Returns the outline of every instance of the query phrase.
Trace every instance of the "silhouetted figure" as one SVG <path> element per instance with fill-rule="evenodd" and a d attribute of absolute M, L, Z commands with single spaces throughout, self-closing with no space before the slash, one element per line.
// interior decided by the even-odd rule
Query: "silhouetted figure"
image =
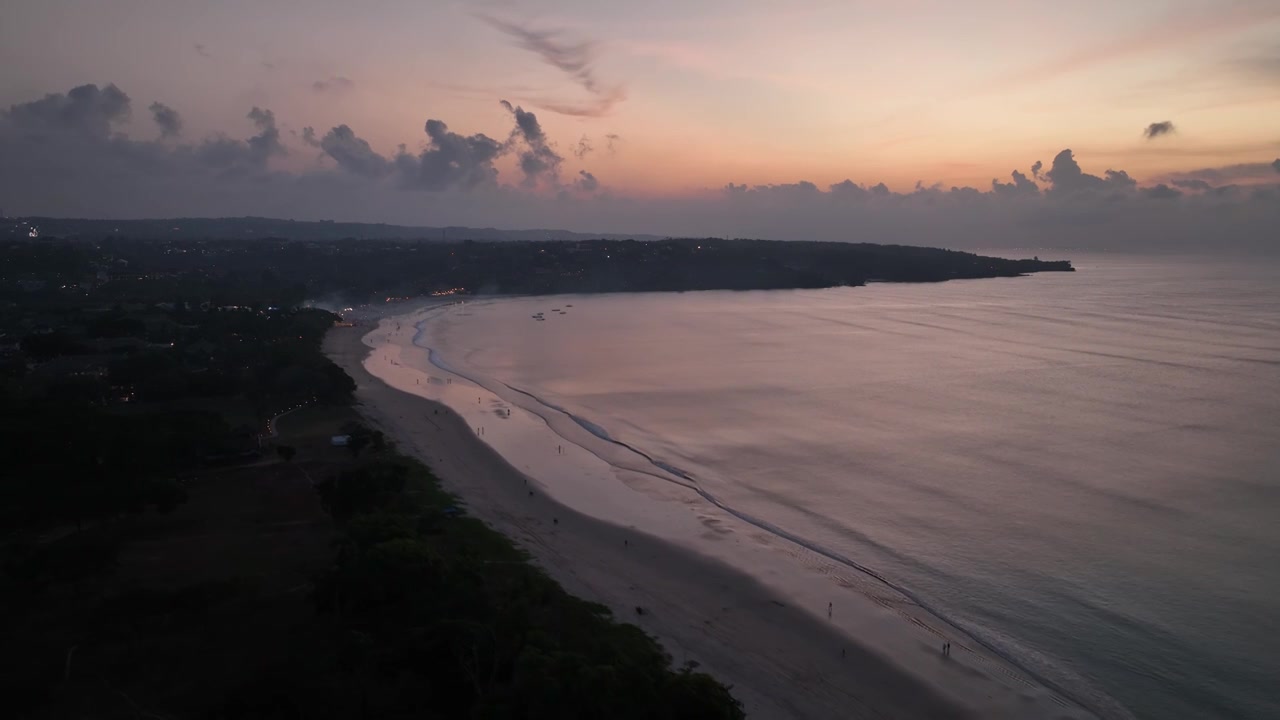
<path fill-rule="evenodd" d="M 833 610 L 833 603 L 829 602 L 828 605 L 828 618 L 831 619 Z"/>

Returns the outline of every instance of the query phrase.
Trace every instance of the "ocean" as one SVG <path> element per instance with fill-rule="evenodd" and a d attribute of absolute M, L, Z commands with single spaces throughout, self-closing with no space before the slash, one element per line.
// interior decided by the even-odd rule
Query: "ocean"
<path fill-rule="evenodd" d="M 1107 718 L 1280 718 L 1280 308 L 1280 263 L 1207 258 L 1092 255 L 1075 259 L 1078 272 L 933 284 L 883 284 L 815 291 L 711 292 L 517 298 L 453 306 L 438 313 L 415 339 L 445 367 L 490 380 L 558 411 L 685 479 L 737 515 L 846 563 L 849 572 L 887 581 L 1027 672 Z"/>

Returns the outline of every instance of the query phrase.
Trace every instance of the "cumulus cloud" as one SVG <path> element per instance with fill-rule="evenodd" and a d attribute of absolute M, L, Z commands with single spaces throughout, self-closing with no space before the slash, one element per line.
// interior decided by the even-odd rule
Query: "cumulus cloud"
<path fill-rule="evenodd" d="M 498 172 L 493 163 L 506 149 L 503 144 L 482 134 L 466 136 L 450 131 L 443 121 L 429 118 L 423 127 L 430 141 L 429 146 L 415 156 L 402 145 L 393 162 L 404 187 L 431 190 L 441 190 L 458 187 L 469 188 L 497 183 Z"/>
<path fill-rule="evenodd" d="M 1144 129 L 1143 134 L 1149 141 L 1165 135 L 1174 133 L 1176 130 L 1174 124 L 1170 121 L 1152 122 Z"/>
<path fill-rule="evenodd" d="M 846 200 L 856 200 L 865 197 L 869 191 L 860 185 L 855 183 L 851 179 L 846 179 L 838 183 L 831 184 L 828 188 L 828 193 L 834 197 Z"/>
<path fill-rule="evenodd" d="M 5 116 L 9 121 L 30 131 L 41 133 L 69 131 L 100 137 L 110 134 L 112 125 L 128 118 L 130 113 L 130 98 L 113 83 L 101 89 L 92 84 L 75 87 L 65 94 L 52 93 L 39 100 L 12 106 Z"/>
<path fill-rule="evenodd" d="M 343 169 L 361 176 L 376 178 L 384 176 L 391 170 L 391 163 L 384 157 L 372 150 L 368 142 L 356 136 L 349 126 L 344 124 L 333 128 L 318 143 L 319 147 Z M 306 131 L 312 128 L 304 128 L 304 142 L 306 138 Z"/>
<path fill-rule="evenodd" d="M 575 184 L 578 189 L 584 192 L 589 193 L 595 192 L 600 186 L 598 179 L 591 173 L 585 170 L 580 170 L 578 179 Z"/>
<path fill-rule="evenodd" d="M 1145 188 L 1140 191 L 1147 197 L 1155 199 L 1175 199 L 1184 194 L 1179 190 L 1162 183 L 1150 188 Z"/>
<path fill-rule="evenodd" d="M 334 93 L 343 92 L 354 88 L 354 82 L 348 78 L 341 76 L 333 76 L 324 80 L 318 80 L 312 83 L 311 87 L 314 92 L 321 93 Z"/>
<path fill-rule="evenodd" d="M 999 194 L 1008 195 L 1027 194 L 1038 195 L 1040 191 L 1038 185 L 1024 174 L 1014 169 L 1011 173 L 1013 183 L 1002 183 L 997 179 L 992 179 L 992 191 Z M 1033 166 L 1033 174 L 1035 169 Z"/>
<path fill-rule="evenodd" d="M 722 189 L 681 197 L 647 198 L 608 193 L 589 170 L 576 170 L 570 183 L 560 185 L 561 157 L 535 115 L 507 102 L 514 126 L 505 140 L 454 132 L 442 120 L 427 120 L 421 150 L 380 154 L 350 126 L 341 123 L 322 134 L 305 125 L 292 142 L 316 148 L 334 162 L 290 172 L 268 161 L 286 151 L 275 114 L 258 107 L 247 113 L 254 133 L 243 139 L 220 134 L 196 140 L 131 139 L 123 130 L 130 113 L 130 99 L 117 87 L 87 85 L 0 110 L 0 197 L 17 213 L 109 217 L 162 217 L 244 215 L 515 227 L 562 227 L 575 230 L 882 242 L 957 247 L 1060 247 L 1133 248 L 1158 246 L 1190 249 L 1211 240 L 1216 248 L 1266 248 L 1275 243 L 1271 229 L 1280 225 L 1280 161 L 1195 170 L 1142 188 L 1124 170 L 1086 171 L 1069 149 L 1057 154 L 1048 170 L 1041 162 L 981 189 L 918 183 L 914 190 L 897 193 L 884 184 L 860 184 L 851 179 L 823 186 L 807 180 L 771 185 L 728 184 Z M 517 158 L 517 180 L 503 183 L 494 161 L 510 152 Z"/>
<path fill-rule="evenodd" d="M 591 41 L 566 41 L 564 31 L 537 29 L 484 14 L 476 14 L 477 17 L 514 40 L 517 46 L 539 56 L 543 62 L 559 70 L 584 90 L 590 96 L 586 102 L 568 102 L 551 99 L 540 99 L 535 103 L 540 107 L 562 114 L 574 116 L 596 117 L 608 114 L 615 105 L 626 98 L 626 88 L 620 84 L 605 84 L 598 79 L 595 66 L 596 46 Z"/>
<path fill-rule="evenodd" d="M 271 157 L 288 153 L 280 139 L 280 134 L 272 111 L 254 106 L 246 116 L 257 128 L 259 132 L 243 141 L 220 135 L 204 140 L 195 150 L 196 157 L 208 167 L 231 173 L 255 172 L 263 170 Z"/>
<path fill-rule="evenodd" d="M 162 138 L 176 137 L 180 135 L 183 123 L 180 114 L 172 108 L 160 102 L 153 102 L 149 107 L 153 120 L 160 129 Z"/>
<path fill-rule="evenodd" d="M 524 186 L 529 187 L 536 187 L 543 178 L 554 185 L 558 182 L 559 172 L 563 159 L 549 144 L 547 138 L 534 113 L 525 110 L 519 106 L 514 106 L 506 100 L 501 100 L 500 104 L 514 115 L 515 125 L 508 143 L 513 147 L 523 144 L 525 149 L 519 153 L 518 160 L 520 168 L 524 175 Z"/>
<path fill-rule="evenodd" d="M 1135 188 L 1136 182 L 1124 171 L 1106 170 L 1103 177 L 1085 173 L 1081 168 L 1070 149 L 1064 149 L 1055 157 L 1049 170 L 1044 173 L 1044 177 L 1052 184 L 1051 191 L 1063 195 L 1091 191 L 1120 191 Z"/>

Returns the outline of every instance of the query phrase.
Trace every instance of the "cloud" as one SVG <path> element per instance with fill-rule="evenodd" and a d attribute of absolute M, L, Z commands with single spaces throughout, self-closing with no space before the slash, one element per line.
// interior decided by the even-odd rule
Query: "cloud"
<path fill-rule="evenodd" d="M 616 145 L 621 143 L 623 139 L 619 134 L 610 133 L 605 136 L 607 142 L 606 149 L 608 154 L 612 155 L 616 153 Z"/>
<path fill-rule="evenodd" d="M 466 136 L 450 131 L 443 121 L 429 118 L 423 126 L 431 144 L 415 156 L 402 145 L 393 162 L 403 187 L 430 190 L 443 190 L 453 188 L 471 188 L 495 184 L 498 176 L 494 161 L 506 151 L 506 146 L 482 134 Z"/>
<path fill-rule="evenodd" d="M 312 83 L 311 87 L 314 92 L 321 93 L 339 93 L 348 91 L 354 88 L 355 83 L 348 78 L 341 76 L 333 76 L 325 80 L 318 80 Z"/>
<path fill-rule="evenodd" d="M 1002 183 L 997 179 L 992 179 L 992 191 L 999 194 L 1008 195 L 1027 194 L 1038 195 L 1040 191 L 1038 185 L 1024 174 L 1014 169 L 1011 174 L 1013 181 L 1012 183 Z M 1033 166 L 1033 175 L 1036 170 L 1036 166 Z"/>
<path fill-rule="evenodd" d="M 259 133 L 243 141 L 233 139 L 220 135 L 205 140 L 195 151 L 197 158 L 209 167 L 229 172 L 259 171 L 265 168 L 269 159 L 274 156 L 288 154 L 280 139 L 280 134 L 272 111 L 254 106 L 246 116 L 258 128 Z"/>
<path fill-rule="evenodd" d="M 361 176 L 376 178 L 387 175 L 392 167 L 391 162 L 373 150 L 368 142 L 356 136 L 346 124 L 332 128 L 317 145 L 343 169 Z M 308 132 L 310 128 L 304 128 L 304 142 Z"/>
<path fill-rule="evenodd" d="M 149 107 L 154 121 L 161 131 L 161 138 L 178 137 L 181 133 L 183 124 L 180 114 L 172 108 L 160 102 L 153 102 Z"/>
<path fill-rule="evenodd" d="M 86 217 L 169 217 L 261 215 L 304 219 L 339 218 L 361 221 L 511 227 L 562 227 L 570 230 L 875 242 L 954 247 L 1060 247 L 1134 250 L 1153 247 L 1192 250 L 1212 241 L 1214 249 L 1279 249 L 1272 229 L 1280 225 L 1280 180 L 1276 161 L 1203 169 L 1141 187 L 1124 170 L 1086 171 L 1069 149 L 1057 154 L 1048 170 L 1041 162 L 987 188 L 952 187 L 920 182 L 914 190 L 896 193 L 886 185 L 846 181 L 823 185 L 807 180 L 769 185 L 736 184 L 676 197 L 640 197 L 607 191 L 593 173 L 580 169 L 562 186 L 554 143 L 535 115 L 507 102 L 514 125 L 505 141 L 454 132 L 441 120 L 427 120 L 422 150 L 379 154 L 348 125 L 340 124 L 322 134 L 303 124 L 293 143 L 317 148 L 333 161 L 292 171 L 269 161 L 286 151 L 276 115 L 260 107 L 248 112 L 254 133 L 242 139 L 221 134 L 191 140 L 128 137 L 124 120 L 130 116 L 130 98 L 117 87 L 89 85 L 0 109 L 0 195 L 10 213 Z M 502 177 L 494 162 L 509 152 L 518 158 L 515 181 Z"/>
<path fill-rule="evenodd" d="M 194 43 L 193 47 L 200 56 L 208 58 L 212 57 L 211 53 L 207 49 L 205 45 L 200 43 Z"/>
<path fill-rule="evenodd" d="M 869 191 L 848 178 L 843 181 L 830 185 L 827 192 L 833 197 L 850 200 L 856 200 L 865 197 Z"/>
<path fill-rule="evenodd" d="M 1274 181 L 1276 172 L 1280 172 L 1280 158 L 1271 163 L 1250 163 L 1236 164 L 1225 166 L 1201 168 L 1189 171 L 1171 173 L 1163 179 L 1172 181 L 1187 180 L 1201 180 L 1216 186 L 1228 183 L 1259 181 L 1265 182 Z"/>
<path fill-rule="evenodd" d="M 1129 177 L 1127 172 L 1108 169 L 1102 177 L 1083 172 L 1070 149 L 1066 149 L 1056 155 L 1049 170 L 1044 173 L 1044 177 L 1052 184 L 1052 191 L 1059 194 L 1067 194 L 1091 191 L 1112 191 L 1133 189 L 1136 185 L 1136 181 Z"/>
<path fill-rule="evenodd" d="M 1179 190 L 1162 183 L 1150 188 L 1145 188 L 1139 191 L 1148 198 L 1159 199 L 1176 199 L 1184 194 Z"/>
<path fill-rule="evenodd" d="M 580 160 L 594 150 L 594 148 L 590 142 L 588 136 L 583 135 L 575 146 L 572 151 L 575 157 Z"/>
<path fill-rule="evenodd" d="M 1150 124 L 1144 129 L 1143 134 L 1149 141 L 1161 136 L 1174 133 L 1176 130 L 1174 125 L 1171 121 L 1167 121 L 1155 122 Z"/>
<path fill-rule="evenodd" d="M 275 121 L 275 117 L 272 111 L 254 106 L 246 117 L 252 121 L 260 132 L 246 141 L 253 155 L 264 159 L 277 154 L 285 154 L 285 150 L 280 141 L 280 134 Z"/>
<path fill-rule="evenodd" d="M 518 155 L 518 164 L 524 175 L 524 186 L 535 187 L 544 179 L 553 185 L 558 184 L 558 175 L 563 159 L 548 143 L 547 138 L 534 113 L 526 111 L 521 106 L 514 106 L 506 100 L 501 100 L 500 104 L 514 115 L 515 127 L 508 142 L 513 147 L 522 143 L 526 149 Z"/>
<path fill-rule="evenodd" d="M 110 134 L 112 125 L 128 118 L 130 113 L 130 98 L 113 83 L 101 89 L 91 83 L 73 88 L 65 94 L 52 93 L 39 100 L 12 106 L 6 114 L 9 121 L 35 133 L 66 131 L 82 132 L 89 135 L 104 137 Z"/>
<path fill-rule="evenodd" d="M 565 40 L 563 30 L 540 30 L 479 13 L 475 16 L 513 39 L 517 46 L 537 55 L 547 64 L 558 69 L 584 90 L 591 97 L 585 102 L 567 102 L 541 98 L 535 102 L 541 108 L 572 116 L 596 117 L 608 114 L 615 105 L 627 98 L 624 85 L 611 85 L 603 83 L 598 79 L 595 68 L 596 48 L 594 43 L 587 41 L 574 42 Z"/>
<path fill-rule="evenodd" d="M 584 192 L 589 193 L 595 192 L 600 186 L 597 178 L 591 173 L 584 170 L 580 170 L 578 179 L 575 184 L 578 189 Z"/>
<path fill-rule="evenodd" d="M 1209 38 L 1235 32 L 1242 28 L 1257 27 L 1280 17 L 1280 6 L 1264 0 L 1210 3 L 1162 13 L 1137 26 L 1135 31 L 1119 33 L 1098 32 L 1099 40 L 1096 44 L 1073 46 L 1070 52 L 1047 62 L 1023 67 L 996 85 L 1002 87 L 1032 83 L 1044 83 L 1060 76 L 1114 63 L 1124 59 L 1193 45 Z"/>

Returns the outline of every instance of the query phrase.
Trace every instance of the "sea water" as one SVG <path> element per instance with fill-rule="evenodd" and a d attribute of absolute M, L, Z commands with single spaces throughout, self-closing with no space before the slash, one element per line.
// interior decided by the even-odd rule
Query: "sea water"
<path fill-rule="evenodd" d="M 441 364 L 498 381 L 569 414 L 597 435 L 625 444 L 667 470 L 681 474 L 726 507 L 891 582 L 1014 663 L 1104 715 L 1119 705 L 1141 718 L 1280 718 L 1280 317 L 1280 264 L 1213 259 L 1092 256 L 1076 262 L 1080 272 L 934 284 L 885 284 L 815 291 L 719 292 L 540 297 L 476 303 L 441 312 L 418 339 Z"/>

